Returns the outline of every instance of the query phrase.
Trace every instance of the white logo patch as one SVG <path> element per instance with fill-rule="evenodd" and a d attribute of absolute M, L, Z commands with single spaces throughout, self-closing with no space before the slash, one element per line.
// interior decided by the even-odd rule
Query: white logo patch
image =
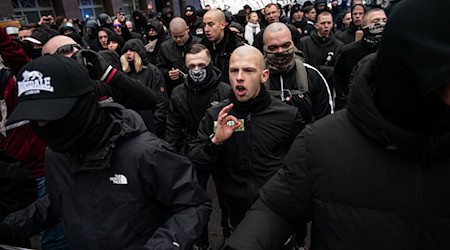
<path fill-rule="evenodd" d="M 42 73 L 38 71 L 29 71 L 25 70 L 22 74 L 23 80 L 18 82 L 18 96 L 21 96 L 23 94 L 27 95 L 40 93 L 40 91 L 54 92 L 54 88 L 51 84 L 51 77 L 44 77 Z"/>
<path fill-rule="evenodd" d="M 127 185 L 128 183 L 126 176 L 125 176 L 121 174 L 115 174 L 114 177 L 110 177 L 109 180 L 113 182 L 113 184 L 123 185 Z"/>

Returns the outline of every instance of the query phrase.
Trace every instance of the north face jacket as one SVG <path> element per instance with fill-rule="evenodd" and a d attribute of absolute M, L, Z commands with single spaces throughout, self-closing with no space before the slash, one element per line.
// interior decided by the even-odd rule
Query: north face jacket
<path fill-rule="evenodd" d="M 113 121 L 110 125 L 118 131 L 109 137 L 109 141 L 104 147 L 84 155 L 76 154 L 60 154 L 48 150 L 46 156 L 46 178 L 49 195 L 18 213 L 10 215 L 2 222 L 9 225 L 14 241 L 32 235 L 42 229 L 37 225 L 48 226 L 61 219 L 68 242 L 71 249 L 124 249 L 134 247 L 142 249 L 191 249 L 192 242 L 199 236 L 208 221 L 211 208 L 208 196 L 197 183 L 195 172 L 187 159 L 172 152 L 168 144 L 147 131 L 139 115 L 133 111 L 124 109 L 116 104 L 106 104 L 106 108 Z"/>

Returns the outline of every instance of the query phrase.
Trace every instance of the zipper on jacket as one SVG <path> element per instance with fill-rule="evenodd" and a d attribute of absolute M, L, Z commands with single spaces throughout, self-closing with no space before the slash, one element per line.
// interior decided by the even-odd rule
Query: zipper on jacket
<path fill-rule="evenodd" d="M 255 175 L 253 167 L 253 159 L 254 161 L 252 145 L 251 131 L 250 129 L 252 125 L 252 115 L 253 114 L 249 113 L 246 118 L 245 126 L 246 132 L 247 146 L 249 159 L 248 161 L 249 173 L 249 177 L 250 193 L 249 194 L 251 199 L 251 203 L 255 203 L 253 192 L 255 189 Z"/>

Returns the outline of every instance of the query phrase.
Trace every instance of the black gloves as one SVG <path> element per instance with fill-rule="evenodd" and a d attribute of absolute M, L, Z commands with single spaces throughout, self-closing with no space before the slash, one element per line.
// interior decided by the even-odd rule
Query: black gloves
<path fill-rule="evenodd" d="M 94 80 L 100 80 L 109 83 L 112 77 L 117 71 L 117 70 L 106 62 L 103 57 L 102 57 L 97 53 L 91 50 L 86 49 L 82 49 L 75 55 L 77 62 L 86 67 L 89 72 L 90 77 Z"/>
<path fill-rule="evenodd" d="M 12 239 L 11 238 L 11 233 L 10 229 L 8 225 L 3 223 L 0 223 L 0 244 L 11 244 Z"/>

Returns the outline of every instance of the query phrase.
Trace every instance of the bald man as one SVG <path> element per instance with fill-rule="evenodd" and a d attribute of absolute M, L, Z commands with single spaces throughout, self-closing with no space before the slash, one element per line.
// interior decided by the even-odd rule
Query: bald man
<path fill-rule="evenodd" d="M 156 65 L 164 75 L 169 96 L 170 96 L 174 88 L 184 82 L 186 76 L 187 70 L 185 66 L 185 56 L 184 51 L 192 45 L 200 43 L 201 39 L 191 35 L 185 20 L 179 17 L 176 17 L 170 22 L 169 27 L 172 39 L 170 39 L 162 43 L 160 51 L 158 55 Z"/>
<path fill-rule="evenodd" d="M 266 85 L 271 95 L 276 96 L 286 103 L 298 108 L 305 122 L 311 123 L 333 112 L 333 106 L 330 89 L 325 79 L 317 69 L 295 57 L 294 41 L 288 28 L 284 23 L 273 23 L 266 27 L 264 35 L 264 49 L 265 59 L 271 74 Z"/>
<path fill-rule="evenodd" d="M 222 81 L 230 83 L 227 72 L 229 65 L 229 60 L 230 56 L 234 49 L 244 44 L 244 43 L 237 39 L 233 32 L 228 29 L 224 14 L 221 10 L 215 9 L 207 11 L 203 17 L 203 22 L 205 34 L 201 42 L 204 45 L 208 48 L 211 54 L 212 61 L 214 62 L 215 66 L 219 68 L 222 72 Z"/>
<path fill-rule="evenodd" d="M 71 38 L 67 36 L 62 35 L 58 35 L 48 40 L 45 44 L 42 49 L 42 55 L 53 54 L 61 54 L 67 57 L 71 57 L 74 54 L 81 49 L 81 46 L 78 44 Z"/>
<path fill-rule="evenodd" d="M 222 205 L 228 212 L 227 220 L 232 230 L 238 225 L 251 205 L 258 199 L 258 191 L 282 165 L 282 161 L 295 137 L 304 126 L 302 119 L 296 108 L 286 105 L 279 100 L 270 96 L 263 85 L 269 76 L 269 70 L 265 68 L 264 58 L 260 51 L 251 46 L 246 45 L 237 48 L 232 54 L 230 60 L 229 73 L 232 91 L 227 99 L 208 109 L 205 116 L 199 126 L 198 137 L 192 144 L 188 145 L 188 157 L 197 168 L 211 168 L 215 175 L 218 191 Z"/>

